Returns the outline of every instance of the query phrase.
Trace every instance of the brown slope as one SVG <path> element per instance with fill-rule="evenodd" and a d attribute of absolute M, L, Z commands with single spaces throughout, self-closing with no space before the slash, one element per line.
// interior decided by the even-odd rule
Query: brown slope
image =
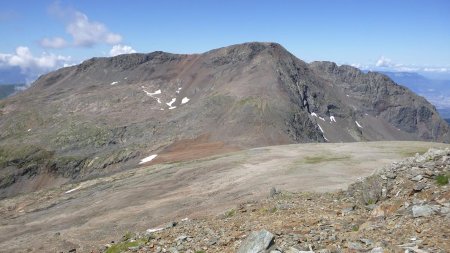
<path fill-rule="evenodd" d="M 352 68 L 325 63 L 306 64 L 275 43 L 247 43 L 218 49 L 196 55 L 180 55 L 161 52 L 125 55 L 109 58 L 94 58 L 79 65 L 61 69 L 41 77 L 31 88 L 22 93 L 0 102 L 1 113 L 0 128 L 0 188 L 8 189 L 0 192 L 0 196 L 15 195 L 27 182 L 29 177 L 42 174 L 58 175 L 69 180 L 78 180 L 137 166 L 141 159 L 152 154 L 159 154 L 155 162 L 191 159 L 210 154 L 251 147 L 304 142 L 331 142 L 377 140 L 419 140 L 448 141 L 448 128 L 429 103 L 383 76 L 372 73 L 366 74 Z M 33 189 L 43 186 L 39 184 L 24 189 Z M 186 103 L 181 103 L 185 97 L 190 100 Z M 150 95 L 159 90 L 161 94 Z"/>

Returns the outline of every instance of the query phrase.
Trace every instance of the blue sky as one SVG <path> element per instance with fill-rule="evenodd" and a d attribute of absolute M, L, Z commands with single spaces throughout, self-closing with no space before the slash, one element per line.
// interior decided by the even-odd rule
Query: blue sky
<path fill-rule="evenodd" d="M 88 1 L 57 1 L 49 0 L 35 1 L 16 0 L 2 2 L 0 13 L 0 69 L 12 66 L 20 67 L 23 71 L 32 74 L 48 71 L 69 64 L 73 64 L 94 56 L 107 56 L 129 52 L 149 52 L 159 50 L 177 53 L 198 53 L 219 47 L 250 41 L 271 41 L 280 43 L 299 58 L 308 62 L 316 60 L 328 60 L 343 64 L 350 64 L 365 69 L 404 71 L 415 71 L 427 74 L 439 74 L 450 75 L 450 1 L 418 0 L 376 1 L 338 0 L 292 1 L 212 1 L 177 1 L 173 0 L 159 1 L 109 1 L 104 0 Z"/>

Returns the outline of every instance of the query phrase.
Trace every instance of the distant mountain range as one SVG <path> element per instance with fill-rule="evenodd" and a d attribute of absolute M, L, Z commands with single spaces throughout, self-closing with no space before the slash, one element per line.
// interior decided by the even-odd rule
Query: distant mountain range
<path fill-rule="evenodd" d="M 23 73 L 19 67 L 3 67 L 1 68 L 0 69 L 0 85 L 9 84 L 11 84 L 26 83 L 27 79 L 25 74 L 23 74 Z"/>
<path fill-rule="evenodd" d="M 438 110 L 442 117 L 446 118 L 450 118 L 450 80 L 440 80 L 430 79 L 421 75 L 417 73 L 411 72 L 381 72 L 388 76 L 392 79 L 398 84 L 406 86 L 419 95 L 424 97 L 430 102 L 437 107 Z"/>
<path fill-rule="evenodd" d="M 0 84 L 0 99 L 3 99 L 19 91 L 24 89 L 26 87 L 25 84 Z"/>
<path fill-rule="evenodd" d="M 20 90 L 24 89 L 26 81 L 26 75 L 22 73 L 22 72 L 19 67 L 4 67 L 0 68 L 0 99 L 2 99 L 7 97 L 13 94 L 19 90 Z"/>

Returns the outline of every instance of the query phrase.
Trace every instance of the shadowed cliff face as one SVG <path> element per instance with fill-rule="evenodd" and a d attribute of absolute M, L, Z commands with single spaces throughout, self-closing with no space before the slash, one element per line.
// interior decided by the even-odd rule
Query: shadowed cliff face
<path fill-rule="evenodd" d="M 339 142 L 385 140 L 408 140 L 449 141 L 448 126 L 438 115 L 434 107 L 422 98 L 378 73 L 365 74 L 354 68 L 327 62 L 317 62 L 306 64 L 275 43 L 247 43 L 218 49 L 196 55 L 179 55 L 160 52 L 124 55 L 108 58 L 93 58 L 79 65 L 61 69 L 41 77 L 28 90 L 0 102 L 0 189 L 0 197 L 13 195 L 21 191 L 29 191 L 71 180 L 78 180 L 137 166 L 141 159 L 158 153 L 153 163 L 194 159 L 202 156 L 251 147 L 304 142 Z"/>

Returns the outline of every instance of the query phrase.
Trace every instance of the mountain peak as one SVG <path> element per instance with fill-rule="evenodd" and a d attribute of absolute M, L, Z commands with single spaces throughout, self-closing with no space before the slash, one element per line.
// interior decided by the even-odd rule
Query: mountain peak
<path fill-rule="evenodd" d="M 3 146 L 14 151 L 2 160 L 17 167 L 14 178 L 49 170 L 63 177 L 76 178 L 137 166 L 140 160 L 157 154 L 156 161 L 174 161 L 178 159 L 194 159 L 206 154 L 210 155 L 238 149 L 280 144 L 315 142 L 339 142 L 383 140 L 418 140 L 449 141 L 449 127 L 439 116 L 434 107 L 422 98 L 394 83 L 384 75 L 364 72 L 349 66 L 339 66 L 331 62 L 314 62 L 307 65 L 278 44 L 269 42 L 251 42 L 220 48 L 196 55 L 174 54 L 159 51 L 146 54 L 131 54 L 105 58 L 93 58 L 79 65 L 61 69 L 39 78 L 31 89 L 0 102 L 0 153 Z M 28 158 L 37 155 L 45 161 L 34 167 L 37 171 L 26 170 L 33 164 Z M 0 188 L 11 186 L 0 184 Z M 50 166 L 44 170 L 41 166 Z"/>

